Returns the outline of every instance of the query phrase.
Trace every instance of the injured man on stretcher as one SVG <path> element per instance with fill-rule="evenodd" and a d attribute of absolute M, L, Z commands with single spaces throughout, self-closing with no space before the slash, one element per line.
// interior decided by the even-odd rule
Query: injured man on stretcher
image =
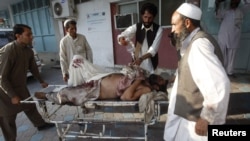
<path fill-rule="evenodd" d="M 92 64 L 82 57 L 78 55 L 74 56 L 74 57 L 69 70 L 70 77 L 68 81 L 68 85 L 55 93 L 36 92 L 35 97 L 39 99 L 44 99 L 48 100 L 57 104 L 72 104 L 82 106 L 86 102 L 92 100 L 98 100 L 119 99 L 125 101 L 132 101 L 139 100 L 140 96 L 147 93 L 154 91 L 159 91 L 166 92 L 168 81 L 159 75 L 153 74 L 147 76 L 144 70 L 137 66 L 127 66 L 118 72 L 106 72 L 101 68 Z"/>

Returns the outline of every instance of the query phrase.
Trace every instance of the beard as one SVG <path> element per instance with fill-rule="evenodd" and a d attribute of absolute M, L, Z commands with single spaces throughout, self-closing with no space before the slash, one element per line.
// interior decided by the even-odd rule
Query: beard
<path fill-rule="evenodd" d="M 154 22 L 146 22 L 148 23 L 144 22 L 143 23 L 143 24 L 145 28 L 149 28 L 153 23 Z"/>
<path fill-rule="evenodd" d="M 179 34 L 177 34 L 173 32 L 171 34 L 171 40 L 170 40 L 172 45 L 176 47 L 177 51 L 178 50 L 182 47 L 181 46 L 182 41 L 186 39 L 186 38 L 190 33 L 187 28 L 183 25 L 182 30 Z"/>
<path fill-rule="evenodd" d="M 31 47 L 33 47 L 33 42 L 31 41 L 26 43 L 25 42 L 26 46 Z"/>
<path fill-rule="evenodd" d="M 174 47 L 176 47 L 177 51 L 180 47 L 180 43 L 176 33 L 172 32 L 167 36 L 170 38 L 170 44 Z"/>

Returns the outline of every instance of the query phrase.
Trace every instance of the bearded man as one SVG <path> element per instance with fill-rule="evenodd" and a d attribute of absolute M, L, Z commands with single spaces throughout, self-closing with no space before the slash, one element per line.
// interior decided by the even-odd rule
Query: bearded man
<path fill-rule="evenodd" d="M 158 52 L 159 46 L 161 39 L 163 30 L 158 24 L 154 23 L 154 19 L 157 14 L 157 8 L 154 4 L 150 3 L 145 3 L 142 7 L 140 11 L 142 22 L 133 25 L 129 27 L 123 32 L 119 35 L 118 36 L 118 42 L 120 45 L 127 46 L 129 41 L 131 41 L 131 39 L 135 37 L 136 44 L 135 45 L 135 58 L 132 63 L 134 65 L 138 65 L 142 68 L 146 70 L 150 73 L 154 73 L 154 72 L 158 65 Z"/>
<path fill-rule="evenodd" d="M 223 59 L 221 51 L 215 39 L 210 35 L 201 30 L 200 23 L 202 12 L 200 8 L 190 3 L 184 3 L 173 13 L 171 21 L 173 37 L 177 46 L 179 46 L 181 56 L 175 81 L 171 92 L 168 109 L 168 116 L 164 133 L 164 140 L 169 141 L 207 141 L 208 125 L 225 124 L 228 105 L 230 88 L 230 82 L 225 71 L 222 63 Z"/>

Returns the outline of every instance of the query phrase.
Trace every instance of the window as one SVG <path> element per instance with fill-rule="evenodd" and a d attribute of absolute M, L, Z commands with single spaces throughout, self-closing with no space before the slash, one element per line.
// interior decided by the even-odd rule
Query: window
<path fill-rule="evenodd" d="M 23 3 L 21 2 L 20 1 L 17 5 L 18 11 L 19 13 L 24 12 Z"/>
<path fill-rule="evenodd" d="M 37 2 L 36 0 L 36 8 L 40 8 L 43 7 L 43 1 L 42 0 L 38 0 Z"/>
<path fill-rule="evenodd" d="M 11 22 L 9 20 L 10 18 L 8 10 L 0 10 L 0 28 L 9 28 L 11 24 L 12 23 L 8 23 Z"/>
<path fill-rule="evenodd" d="M 23 4 L 24 8 L 25 11 L 29 11 L 30 9 L 30 5 L 28 1 L 27 0 L 22 2 L 25 4 Z"/>
<path fill-rule="evenodd" d="M 171 18 L 174 11 L 184 2 L 186 1 L 184 0 L 162 0 L 161 9 L 161 25 L 163 26 L 167 26 L 171 25 Z"/>
<path fill-rule="evenodd" d="M 14 40 L 14 36 L 12 30 L 10 29 L 1 29 L 0 32 L 0 48 L 1 48 L 8 43 Z"/>
<path fill-rule="evenodd" d="M 119 7 L 119 13 L 121 14 L 136 13 L 137 13 L 137 5 L 134 1 L 134 3 L 130 3 L 121 5 Z"/>
<path fill-rule="evenodd" d="M 155 18 L 155 23 L 157 23 L 163 26 L 167 26 L 171 25 L 171 18 L 173 13 L 182 3 L 186 1 L 187 0 L 145 0 L 147 1 L 143 1 L 139 3 L 139 8 L 141 8 L 143 4 L 148 2 L 152 3 L 156 5 L 158 9 L 158 13 L 156 17 Z M 159 4 L 160 3 L 162 4 Z"/>
<path fill-rule="evenodd" d="M 123 14 L 115 15 L 114 20 L 115 18 L 115 28 L 118 29 L 125 29 L 130 26 L 137 23 L 137 17 L 136 13 L 133 13 L 129 14 Z"/>
<path fill-rule="evenodd" d="M 141 21 L 140 12 L 142 5 L 148 2 L 152 3 L 156 5 L 158 9 L 158 13 L 155 18 L 154 22 L 161 25 L 162 26 L 167 26 L 171 25 L 171 17 L 173 13 L 182 3 L 186 1 L 187 0 L 146 0 L 142 1 L 134 1 L 128 2 L 118 3 L 118 14 L 124 14 L 137 13 L 138 20 L 139 22 Z M 195 0 L 197 1 L 199 0 Z"/>
<path fill-rule="evenodd" d="M 14 15 L 19 12 L 17 10 L 17 5 L 11 5 L 12 8 L 11 8 Z"/>
<path fill-rule="evenodd" d="M 118 29 L 124 29 L 133 24 L 137 23 L 138 19 L 137 8 L 137 3 L 135 2 L 130 3 L 132 2 L 128 3 L 124 3 L 119 5 L 119 9 L 118 10 L 119 12 L 114 16 L 115 24 L 115 28 Z"/>

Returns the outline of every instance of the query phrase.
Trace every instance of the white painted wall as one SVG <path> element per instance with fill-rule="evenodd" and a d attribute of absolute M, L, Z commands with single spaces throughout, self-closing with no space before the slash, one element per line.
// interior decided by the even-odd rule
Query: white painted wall
<path fill-rule="evenodd" d="M 94 64 L 96 64 L 102 66 L 113 67 L 114 65 L 113 43 L 112 34 L 111 22 L 110 3 L 111 2 L 117 1 L 115 0 L 91 0 L 77 5 L 78 15 L 76 21 L 77 19 L 77 32 L 85 35 L 93 51 L 93 58 Z M 92 31 L 88 29 L 89 25 L 87 22 L 87 14 L 97 13 L 101 12 L 105 12 L 105 22 L 101 24 L 101 27 L 97 27 L 99 28 L 93 31 Z M 61 20 L 57 20 L 58 24 L 59 30 L 56 34 L 59 34 L 59 36 L 63 37 L 63 29 L 62 25 Z"/>

